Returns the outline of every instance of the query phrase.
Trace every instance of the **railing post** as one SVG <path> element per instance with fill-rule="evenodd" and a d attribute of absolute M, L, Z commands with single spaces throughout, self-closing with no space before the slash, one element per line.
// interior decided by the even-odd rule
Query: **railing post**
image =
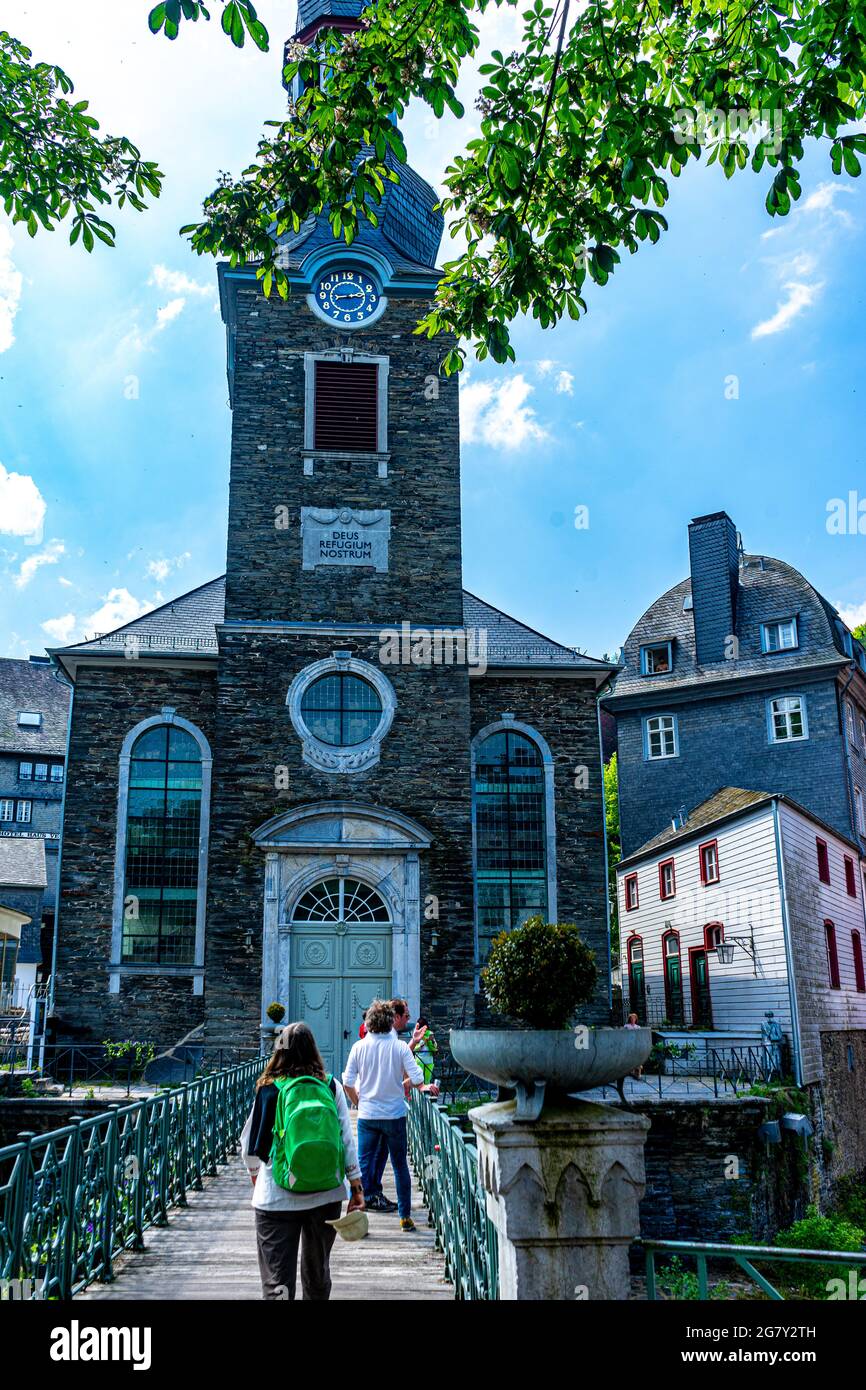
<path fill-rule="evenodd" d="M 654 1251 L 650 1249 L 646 1249 L 646 1296 L 648 1301 L 655 1301 L 657 1296 L 656 1292 L 655 1261 Z"/>
<path fill-rule="evenodd" d="M 21 1131 L 16 1138 L 25 1147 L 18 1158 L 20 1173 L 13 1210 L 12 1228 L 10 1232 L 13 1257 L 14 1262 L 9 1274 L 10 1278 L 27 1278 L 24 1262 L 24 1228 L 26 1215 L 32 1206 L 32 1195 L 35 1185 L 33 1173 L 32 1142 L 35 1137 L 35 1131 Z"/>
<path fill-rule="evenodd" d="M 105 1150 L 102 1157 L 106 1182 L 106 1199 L 102 1225 L 103 1255 L 103 1282 L 113 1282 L 113 1252 L 117 1189 L 118 1184 L 117 1167 L 118 1158 L 117 1105 L 109 1106 L 111 1116 L 106 1137 Z"/>
<path fill-rule="evenodd" d="M 187 1183 L 188 1140 L 187 1128 L 189 1105 L 189 1084 L 183 1084 L 180 1100 L 180 1149 L 179 1158 L 180 1190 L 178 1205 L 185 1208 L 188 1204 L 186 1195 Z"/>
<path fill-rule="evenodd" d="M 59 1296 L 61 1300 L 71 1299 L 77 1251 L 77 1235 L 75 1214 L 75 1197 L 81 1182 L 81 1170 L 82 1148 L 80 1127 L 82 1116 L 70 1116 L 69 1124 L 75 1128 L 68 1139 L 65 1156 L 65 1214 L 66 1238 L 63 1243 L 62 1252 Z"/>
<path fill-rule="evenodd" d="M 140 1250 L 144 1248 L 144 1201 L 147 1177 L 146 1168 L 148 1152 L 147 1137 L 148 1132 L 147 1117 L 147 1101 L 141 1101 L 135 1113 L 133 1139 L 134 1156 L 136 1167 L 134 1178 L 133 1229 L 133 1249 Z"/>
<path fill-rule="evenodd" d="M 160 1226 L 168 1225 L 168 1191 L 169 1169 L 168 1155 L 169 1137 L 169 1123 L 170 1113 L 167 1095 L 163 1095 L 158 1102 L 161 1107 L 158 1119 L 159 1135 L 159 1146 L 161 1157 L 159 1165 L 159 1219 L 154 1223 Z"/>

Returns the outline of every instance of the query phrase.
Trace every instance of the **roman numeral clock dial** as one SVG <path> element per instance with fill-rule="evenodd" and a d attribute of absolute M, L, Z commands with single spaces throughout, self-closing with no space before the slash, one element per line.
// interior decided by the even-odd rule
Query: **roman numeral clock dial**
<path fill-rule="evenodd" d="M 375 314 L 380 302 L 379 290 L 371 278 L 360 270 L 336 269 L 327 272 L 320 277 L 314 292 L 315 304 L 320 314 L 330 321 L 344 326 L 356 326 L 367 321 Z"/>

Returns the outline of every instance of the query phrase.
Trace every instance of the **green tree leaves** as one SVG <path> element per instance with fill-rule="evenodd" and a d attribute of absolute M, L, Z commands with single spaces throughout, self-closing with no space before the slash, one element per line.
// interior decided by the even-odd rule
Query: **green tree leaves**
<path fill-rule="evenodd" d="M 579 12 L 562 0 L 496 0 L 522 12 L 523 37 L 513 53 L 494 52 L 481 69 L 483 85 L 471 119 L 477 130 L 446 171 L 443 203 L 458 247 L 445 266 L 434 306 L 417 328 L 430 337 L 443 333 L 498 361 L 513 360 L 509 324 L 522 312 L 546 326 L 585 313 L 584 281 L 605 285 L 625 254 L 659 241 L 667 226 L 668 180 L 699 159 L 718 164 L 728 180 L 747 167 L 764 176 L 767 213 L 785 216 L 801 194 L 799 170 L 806 138 L 827 140 L 833 173 L 858 176 L 866 139 L 850 125 L 866 114 L 866 0 L 779 0 L 767 7 L 745 0 L 593 0 Z M 462 66 L 478 47 L 475 19 L 491 0 L 376 0 L 357 34 L 320 31 L 312 47 L 292 54 L 285 78 L 304 81 L 303 94 L 239 180 L 224 180 L 206 201 L 200 223 L 186 230 L 196 251 L 277 263 L 272 231 L 283 232 L 308 214 L 327 210 L 336 235 L 351 243 L 363 218 L 374 221 L 383 186 L 399 175 L 391 115 L 401 117 L 412 98 L 428 104 L 434 116 L 463 113 L 455 93 Z M 445 371 L 459 369 L 466 350 L 446 347 Z"/>
<path fill-rule="evenodd" d="M 223 6 L 221 21 L 222 29 L 236 47 L 243 48 L 247 33 L 261 51 L 268 51 L 269 37 L 266 27 L 258 18 L 257 10 L 250 0 L 218 0 Z M 171 41 L 178 37 L 182 20 L 196 22 L 199 17 L 209 22 L 211 15 L 203 0 L 163 0 L 150 11 L 148 22 L 151 32 L 155 34 L 162 32 Z"/>
<path fill-rule="evenodd" d="M 41 229 L 49 231 L 71 216 L 70 242 L 92 252 L 97 241 L 114 246 L 115 228 L 96 210 L 113 204 L 145 210 L 147 196 L 159 197 L 163 177 L 156 163 L 143 160 L 137 147 L 127 138 L 99 134 L 99 122 L 90 114 L 88 101 L 69 102 L 74 86 L 63 70 L 53 64 L 32 62 L 32 52 L 6 32 L 0 32 L 0 203 L 13 222 L 24 224 L 32 237 Z"/>

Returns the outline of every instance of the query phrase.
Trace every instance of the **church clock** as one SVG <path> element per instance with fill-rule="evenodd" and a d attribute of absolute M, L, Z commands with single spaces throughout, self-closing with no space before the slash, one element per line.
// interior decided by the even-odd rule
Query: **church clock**
<path fill-rule="evenodd" d="M 315 285 L 312 300 L 318 313 L 328 321 L 344 327 L 353 327 L 369 322 L 376 317 L 381 304 L 381 297 L 378 287 L 370 275 L 358 268 L 332 268 L 322 274 Z"/>

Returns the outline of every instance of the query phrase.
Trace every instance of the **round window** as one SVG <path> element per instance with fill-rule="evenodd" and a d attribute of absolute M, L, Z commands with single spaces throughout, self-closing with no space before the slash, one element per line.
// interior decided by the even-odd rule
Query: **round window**
<path fill-rule="evenodd" d="M 382 702 L 378 693 L 369 682 L 354 674 L 338 671 L 324 675 L 310 684 L 302 696 L 301 711 L 303 719 L 310 733 L 322 742 L 333 747 L 351 747 L 365 742 L 374 734 L 382 718 Z"/>

